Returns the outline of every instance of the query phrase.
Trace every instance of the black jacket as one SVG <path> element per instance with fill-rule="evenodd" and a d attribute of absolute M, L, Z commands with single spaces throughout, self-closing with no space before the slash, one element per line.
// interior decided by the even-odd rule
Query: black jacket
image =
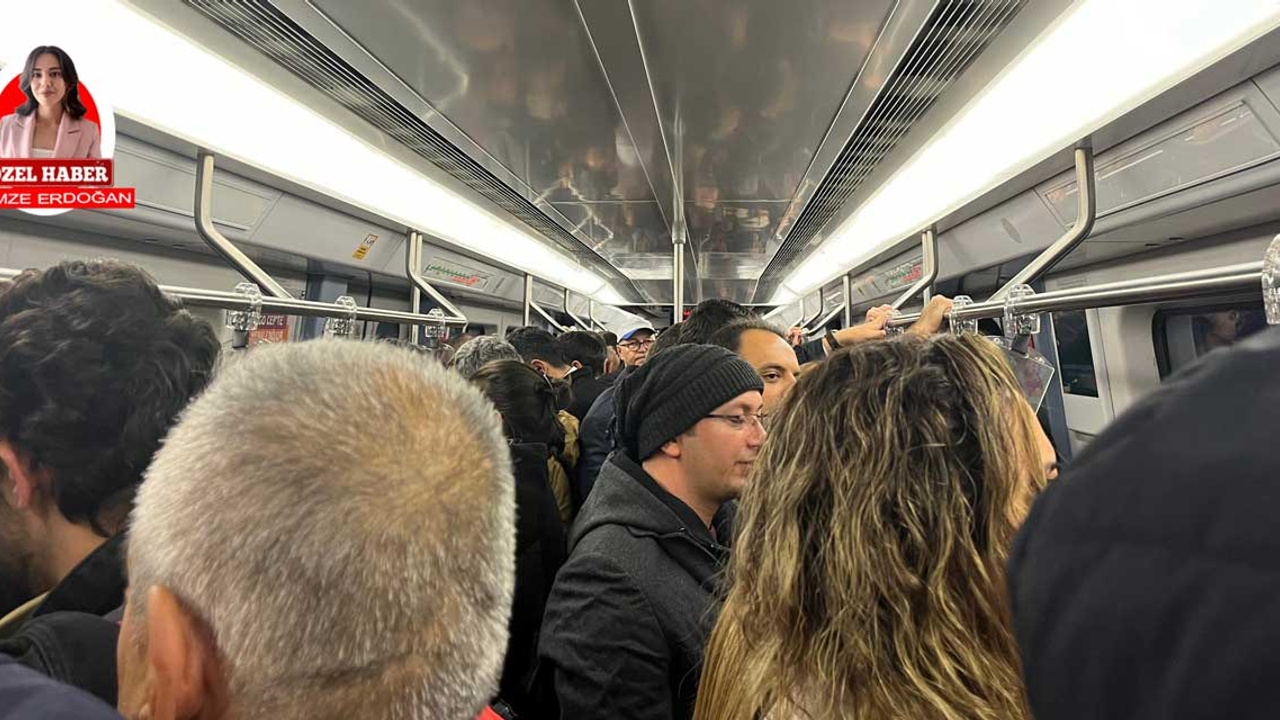
<path fill-rule="evenodd" d="M 692 510 L 661 488 L 638 464 L 619 452 L 607 462 L 570 535 L 570 557 L 558 575 L 546 610 L 540 652 L 546 673 L 552 674 L 561 718 L 577 720 L 602 719 L 667 720 L 692 716 L 700 674 L 703 649 L 719 610 L 717 581 L 728 550 L 720 544 Z M 734 506 L 730 503 L 717 518 L 717 537 L 728 539 Z"/>
<path fill-rule="evenodd" d="M 10 659 L 0 655 L 0 720 L 119 720 L 117 713 L 108 705 L 74 688 L 61 684 L 21 666 Z"/>
<path fill-rule="evenodd" d="M 48 595 L 32 614 L 32 618 L 56 612 L 82 612 L 97 615 L 105 615 L 122 606 L 126 587 L 124 552 L 124 535 L 120 534 L 107 540 L 77 565 Z"/>
<path fill-rule="evenodd" d="M 26 620 L 10 630 L 8 635 L 0 640 L 0 653 L 13 657 L 28 667 L 60 681 L 76 686 L 114 705 L 116 689 L 116 650 L 117 624 L 100 618 L 123 606 L 126 583 L 123 558 L 124 536 L 118 535 L 107 541 L 78 564 L 47 596 Z"/>
<path fill-rule="evenodd" d="M 39 616 L 27 622 L 17 634 L 0 642 L 0 657 L 8 657 L 31 669 L 57 681 L 84 691 L 115 707 L 117 698 L 116 648 L 120 625 L 101 616 L 72 612 L 57 612 Z"/>
<path fill-rule="evenodd" d="M 501 698 L 523 717 L 538 717 L 537 700 L 534 694 L 534 679 L 537 662 L 538 641 L 546 601 L 556 575 L 566 556 L 566 535 L 548 479 L 547 446 L 542 444 L 518 444 L 511 447 L 516 486 L 516 571 L 515 594 L 509 627 L 510 634 L 500 686 Z"/>
<path fill-rule="evenodd" d="M 1273 329 L 1224 351 L 1215 351 L 1117 419 L 1074 459 L 1071 469 L 1040 496 L 1018 538 L 1010 562 L 1011 597 L 1032 710 L 1037 720 L 1147 720 L 1280 717 L 1280 521 L 1280 373 L 1280 329 Z"/>
<path fill-rule="evenodd" d="M 579 437 L 581 453 L 573 475 L 573 489 L 575 509 L 580 510 L 588 497 L 599 473 L 609 455 L 613 450 L 614 442 L 612 426 L 616 415 L 613 400 L 619 382 L 616 382 L 601 392 L 580 424 Z M 635 369 L 625 367 L 618 376 L 619 381 Z"/>
<path fill-rule="evenodd" d="M 572 389 L 573 399 L 567 411 L 581 422 L 585 419 L 594 402 L 609 385 L 597 378 L 589 375 L 589 371 L 578 371 L 573 374 Z"/>

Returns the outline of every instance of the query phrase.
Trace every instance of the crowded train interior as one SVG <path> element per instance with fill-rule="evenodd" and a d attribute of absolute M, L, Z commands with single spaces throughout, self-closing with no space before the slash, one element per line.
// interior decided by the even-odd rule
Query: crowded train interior
<path fill-rule="evenodd" d="M 5 2 L 0 23 L 0 719 L 220 720 L 382 718 L 401 720 L 1160 720 L 1280 717 L 1280 116 L 1280 0 L 71 0 L 56 4 Z"/>

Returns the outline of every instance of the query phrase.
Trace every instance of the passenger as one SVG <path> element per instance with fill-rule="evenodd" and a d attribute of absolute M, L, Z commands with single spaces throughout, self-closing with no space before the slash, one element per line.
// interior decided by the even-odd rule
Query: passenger
<path fill-rule="evenodd" d="M 569 331 L 556 338 L 564 357 L 575 370 L 570 376 L 573 390 L 573 401 L 566 410 L 580 421 L 584 419 L 592 404 L 607 386 L 599 378 L 606 359 L 607 351 L 603 340 L 597 334 L 583 331 Z"/>
<path fill-rule="evenodd" d="M 911 335 L 884 342 L 866 343 L 836 354 L 804 376 L 773 419 L 772 432 L 741 502 L 727 598 L 709 645 L 696 718 L 732 720 L 814 718 L 1026 718 L 1027 714 L 1002 573 L 1008 546 L 1035 489 L 1043 482 L 1032 414 L 996 345 L 977 337 L 938 336 L 927 340 Z"/>
<path fill-rule="evenodd" d="M 570 396 L 567 384 L 549 379 L 530 366 L 512 361 L 497 361 L 484 366 L 472 379 L 497 408 L 503 419 L 504 434 L 513 444 L 535 444 L 542 447 L 542 464 L 547 466 L 548 477 L 560 518 L 566 526 L 571 522 L 573 514 L 569 476 L 578 458 L 578 427 L 575 419 L 560 410 Z"/>
<path fill-rule="evenodd" d="M 1051 486 L 1035 504 L 1015 544 L 1008 566 L 1014 618 L 1031 708 L 1037 720 L 1265 718 L 1280 716 L 1276 656 L 1280 641 L 1280 529 L 1275 520 L 1280 511 L 1280 456 L 1275 451 L 1280 405 L 1276 368 L 1280 363 L 1280 329 L 1271 329 L 1227 349 L 1211 353 L 1115 420 L 1074 459 L 1063 480 Z"/>
<path fill-rule="evenodd" d="M 540 328 L 530 326 L 516 329 L 507 337 L 510 343 L 525 360 L 530 365 L 544 375 L 557 380 L 563 380 L 574 371 L 570 363 L 565 359 L 562 348 L 550 333 Z"/>
<path fill-rule="evenodd" d="M 482 367 L 490 362 L 502 360 L 511 360 L 523 363 L 524 359 L 511 344 L 495 336 L 484 335 L 474 338 L 459 347 L 453 358 L 451 367 L 465 379 L 470 380 Z"/>
<path fill-rule="evenodd" d="M 601 379 L 606 386 L 611 386 L 616 379 L 617 375 L 624 366 L 617 347 L 619 340 L 617 334 L 610 332 L 603 332 L 602 337 L 607 349 L 607 355 L 602 374 Z"/>
<path fill-rule="evenodd" d="M 691 344 L 664 351 L 620 383 L 616 399 L 620 450 L 608 460 L 570 535 L 570 557 L 558 575 L 546 611 L 540 650 L 545 669 L 552 676 L 562 718 L 689 718 L 693 710 L 703 646 L 716 614 L 716 579 L 728 554 L 733 499 L 740 493 L 766 435 L 759 421 L 763 383 L 748 364 L 722 348 Z"/>
<path fill-rule="evenodd" d="M 625 367 L 634 368 L 642 366 L 647 360 L 654 338 L 655 332 L 651 326 L 645 324 L 631 327 L 620 336 L 617 345 L 618 354 Z"/>
<path fill-rule="evenodd" d="M 706 344 L 717 331 L 734 322 L 752 318 L 751 311 L 738 303 L 714 297 L 699 303 L 691 312 L 687 320 L 670 326 L 648 345 L 636 347 L 645 351 L 641 363 L 661 350 L 683 344 Z M 582 456 L 574 482 L 575 496 L 580 504 L 586 499 L 608 455 L 613 451 L 615 443 L 610 431 L 614 419 L 613 396 L 612 391 L 605 391 L 597 400 L 583 422 L 582 443 Z"/>
<path fill-rule="evenodd" d="M 679 338 L 680 344 L 706 344 L 714 333 L 734 322 L 750 319 L 755 316 L 750 309 L 735 302 L 719 298 L 712 298 L 701 302 L 691 311 L 687 319 L 682 323 Z"/>
<path fill-rule="evenodd" d="M 510 622 L 510 637 L 500 685 L 500 697 L 522 716 L 537 716 L 533 671 L 537 663 L 538 639 L 546 601 L 556 574 L 566 557 L 566 527 L 571 519 L 568 482 L 560 461 L 565 443 L 577 440 L 567 436 L 555 413 L 562 398 L 550 380 L 529 366 L 515 361 L 499 361 L 486 365 L 472 380 L 501 413 L 503 431 L 510 444 L 516 483 L 516 579 L 514 604 Z"/>
<path fill-rule="evenodd" d="M 31 621 L 64 610 L 104 615 L 120 607 L 125 599 L 120 531 L 143 473 L 172 422 L 191 399 L 210 382 L 220 350 L 212 328 L 180 308 L 180 303 L 161 293 L 152 279 L 138 268 L 114 260 L 66 261 L 43 271 L 27 270 L 0 290 L 0 583 L 17 587 L 27 603 L 0 621 L 0 637 L 14 637 Z"/>
<path fill-rule="evenodd" d="M 75 688 L 58 683 L 27 668 L 0 654 L 0 720 L 119 720 L 119 716 L 110 706 Z"/>
<path fill-rule="evenodd" d="M 507 447 L 494 409 L 475 388 L 409 350 L 342 340 L 319 340 L 263 347 L 224 371 L 171 432 L 140 488 L 130 527 L 128 554 L 130 581 L 119 646 L 121 714 L 131 719 L 378 718 L 474 720 L 497 690 L 507 640 L 514 576 L 514 486 Z"/>
<path fill-rule="evenodd" d="M 795 352 L 783 333 L 764 320 L 747 320 L 737 322 L 715 333 L 710 340 L 710 344 L 721 346 L 737 354 L 749 363 L 761 377 L 764 383 L 763 400 L 763 413 L 767 419 L 777 410 L 781 402 L 791 391 L 800 375 L 800 368 Z"/>

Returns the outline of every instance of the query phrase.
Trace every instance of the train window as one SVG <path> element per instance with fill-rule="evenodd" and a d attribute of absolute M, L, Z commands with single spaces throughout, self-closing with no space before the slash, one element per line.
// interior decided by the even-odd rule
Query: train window
<path fill-rule="evenodd" d="M 1058 360 L 1064 394 L 1099 398 L 1097 375 L 1095 369 L 1086 315 L 1082 310 L 1076 311 L 1052 313 L 1053 327 L 1057 345 Z"/>
<path fill-rule="evenodd" d="M 1264 306 L 1259 302 L 1245 302 L 1207 307 L 1157 311 L 1153 323 L 1153 333 L 1155 337 L 1159 370 L 1162 380 L 1215 348 L 1226 347 L 1267 327 Z"/>

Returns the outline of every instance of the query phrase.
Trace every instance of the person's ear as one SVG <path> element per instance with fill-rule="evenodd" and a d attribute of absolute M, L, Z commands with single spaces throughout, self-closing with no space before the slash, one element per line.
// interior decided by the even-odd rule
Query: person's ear
<path fill-rule="evenodd" d="M 156 586 L 147 591 L 145 618 L 147 637 L 147 659 L 154 680 L 151 690 L 152 720 L 180 720 L 202 716 L 219 716 L 226 703 L 225 685 L 219 670 L 217 656 L 202 622 L 167 588 Z"/>
<path fill-rule="evenodd" d="M 661 446 L 659 450 L 664 456 L 674 459 L 680 458 L 682 453 L 682 448 L 679 442 L 678 438 L 667 441 Z"/>
<path fill-rule="evenodd" d="M 43 478 L 30 465 L 25 457 L 7 440 L 0 440 L 0 463 L 3 467 L 5 481 L 0 489 L 6 501 L 13 507 L 21 509 L 32 507 L 37 497 L 40 482 Z"/>
<path fill-rule="evenodd" d="M 581 370 L 583 366 L 580 361 L 575 360 L 571 362 L 571 366 L 576 370 Z"/>
<path fill-rule="evenodd" d="M 539 372 L 545 376 L 547 373 L 547 367 L 546 363 L 541 360 L 535 360 L 530 361 L 530 365 Z"/>

